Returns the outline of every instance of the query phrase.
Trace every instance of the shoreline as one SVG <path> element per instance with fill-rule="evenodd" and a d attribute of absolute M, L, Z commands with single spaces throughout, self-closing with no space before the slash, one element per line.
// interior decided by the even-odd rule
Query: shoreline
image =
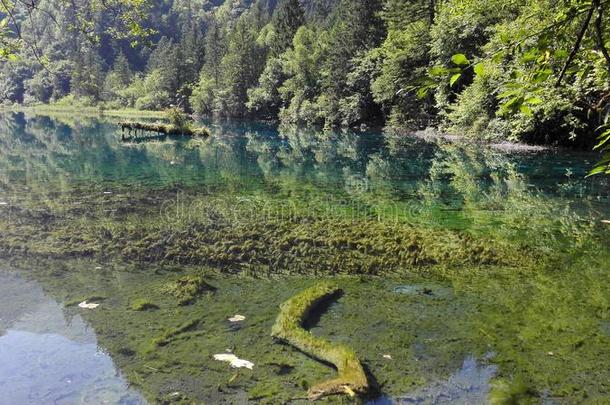
<path fill-rule="evenodd" d="M 409 135 L 415 138 L 427 141 L 441 140 L 453 143 L 467 144 L 488 147 L 502 152 L 521 153 L 531 153 L 553 151 L 562 149 L 581 150 L 577 148 L 562 148 L 557 146 L 547 145 L 534 145 L 521 142 L 516 142 L 507 140 L 491 141 L 470 138 L 452 134 L 444 133 L 435 128 L 428 128 L 428 129 L 411 132 Z"/>
<path fill-rule="evenodd" d="M 39 104 L 30 106 L 18 105 L 0 105 L 0 112 L 18 112 L 42 115 L 53 117 L 77 116 L 88 117 L 162 119 L 167 119 L 165 111 L 159 110 L 139 110 L 131 108 L 117 109 L 104 109 L 99 107 L 69 106 L 46 104 Z M 382 133 L 386 132 L 407 137 L 411 137 L 427 141 L 441 140 L 454 143 L 477 145 L 494 149 L 501 152 L 514 153 L 533 153 L 566 150 L 579 151 L 587 149 L 565 147 L 549 145 L 536 145 L 506 140 L 490 141 L 479 139 L 474 139 L 463 136 L 441 132 L 439 129 L 431 127 L 423 130 L 396 132 L 392 129 L 384 129 L 384 127 L 374 127 L 377 130 Z M 233 119 L 223 119 L 219 121 L 253 122 L 280 128 L 282 124 L 276 120 L 263 120 L 255 119 L 247 120 L 237 118 Z M 350 129 L 356 133 L 366 134 L 373 128 L 368 126 L 367 131 L 360 131 L 356 129 Z M 308 127 L 299 127 L 303 129 L 313 129 Z M 194 117 L 200 120 L 206 117 Z M 319 127 L 318 131 L 325 131 Z"/>
<path fill-rule="evenodd" d="M 163 119 L 167 117 L 164 111 L 125 109 L 104 109 L 97 107 L 75 106 L 68 106 L 46 105 L 42 105 L 24 106 L 19 105 L 5 106 L 0 106 L 0 112 L 18 112 L 52 116 L 59 116 L 72 115 L 90 117 L 116 117 L 114 118 L 127 117 L 154 118 Z"/>

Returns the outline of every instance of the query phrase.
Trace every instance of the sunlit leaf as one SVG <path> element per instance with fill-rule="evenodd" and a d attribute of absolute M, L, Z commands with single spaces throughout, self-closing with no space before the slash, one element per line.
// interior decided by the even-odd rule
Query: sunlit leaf
<path fill-rule="evenodd" d="M 456 54 L 452 56 L 451 59 L 453 63 L 459 66 L 468 65 L 470 62 L 467 57 L 463 54 Z"/>
<path fill-rule="evenodd" d="M 483 63 L 479 63 L 475 65 L 474 70 L 475 74 L 479 76 L 481 76 L 485 74 L 485 67 Z"/>
<path fill-rule="evenodd" d="M 511 90 L 504 92 L 500 93 L 497 97 L 500 99 L 502 99 L 512 97 L 520 93 L 520 90 Z"/>
<path fill-rule="evenodd" d="M 516 109 L 522 105 L 523 101 L 523 97 L 519 96 L 511 99 L 504 104 L 505 107 L 511 109 Z"/>
<path fill-rule="evenodd" d="M 447 71 L 447 70 L 445 67 L 441 66 L 434 66 L 429 69 L 430 76 L 442 76 L 446 75 Z"/>
<path fill-rule="evenodd" d="M 460 79 L 462 74 L 461 73 L 457 73 L 452 76 L 450 80 L 450 86 L 453 87 L 456 82 Z"/>
<path fill-rule="evenodd" d="M 550 69 L 545 69 L 538 71 L 534 76 L 532 81 L 535 83 L 540 83 L 545 82 L 552 74 L 554 72 Z"/>
<path fill-rule="evenodd" d="M 530 107 L 524 104 L 523 104 L 519 106 L 520 111 L 524 114 L 528 116 L 533 116 L 533 112 Z"/>

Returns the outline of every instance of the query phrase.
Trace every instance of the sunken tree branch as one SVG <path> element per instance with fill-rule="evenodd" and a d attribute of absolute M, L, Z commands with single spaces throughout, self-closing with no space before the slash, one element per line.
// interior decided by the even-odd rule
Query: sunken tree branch
<path fill-rule="evenodd" d="M 338 286 L 331 283 L 320 283 L 308 289 L 293 297 L 280 306 L 281 310 L 272 331 L 272 336 L 291 345 L 301 351 L 323 362 L 332 364 L 338 370 L 338 378 L 322 382 L 309 389 L 308 396 L 310 400 L 316 400 L 330 395 L 345 394 L 352 396 L 359 394 L 365 394 L 369 389 L 369 384 L 366 375 L 360 362 L 353 350 L 346 346 L 335 344 L 313 335 L 302 327 L 311 313 L 319 304 L 334 297 L 341 292 Z"/>

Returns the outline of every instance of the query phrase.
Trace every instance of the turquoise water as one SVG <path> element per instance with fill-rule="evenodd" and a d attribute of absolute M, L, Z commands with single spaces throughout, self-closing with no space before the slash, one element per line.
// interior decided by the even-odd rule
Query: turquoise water
<path fill-rule="evenodd" d="M 392 134 L 306 131 L 252 123 L 215 123 L 209 140 L 123 144 L 113 120 L 4 114 L 0 121 L 0 255 L 5 263 L 0 278 L 0 383 L 14 387 L 7 402 L 122 403 L 198 401 L 208 403 L 262 403 L 302 402 L 308 386 L 333 375 L 331 369 L 268 339 L 280 302 L 321 278 L 338 279 L 346 294 L 314 324 L 312 332 L 352 346 L 378 384 L 376 403 L 466 403 L 507 402 L 602 403 L 610 399 L 610 334 L 610 224 L 610 179 L 584 176 L 598 157 L 593 153 L 561 150 L 532 151 Z M 179 277 L 201 275 L 218 289 L 215 293 L 194 295 L 189 305 L 181 306 L 167 288 Z M 232 370 L 211 357 L 228 349 L 257 364 L 252 372 Z M 98 297 L 100 307 L 84 311 L 73 304 Z M 132 305 L 143 298 L 158 309 L 137 312 Z M 247 316 L 244 325 L 231 325 L 226 319 L 238 313 Z M 168 332 L 195 319 L 194 327 L 173 335 Z M 162 347 L 154 344 L 162 336 L 168 343 Z"/>

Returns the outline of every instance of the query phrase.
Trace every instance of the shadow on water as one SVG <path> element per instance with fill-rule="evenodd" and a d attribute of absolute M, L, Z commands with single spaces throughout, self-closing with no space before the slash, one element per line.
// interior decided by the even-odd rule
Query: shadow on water
<path fill-rule="evenodd" d="M 337 304 L 337 300 L 338 300 L 343 296 L 344 292 L 340 290 L 333 294 L 328 296 L 322 301 L 314 307 L 314 309 L 309 312 L 307 317 L 305 321 L 302 326 L 305 330 L 309 330 L 315 327 L 319 323 L 321 318 L 331 307 L 333 305 Z"/>

